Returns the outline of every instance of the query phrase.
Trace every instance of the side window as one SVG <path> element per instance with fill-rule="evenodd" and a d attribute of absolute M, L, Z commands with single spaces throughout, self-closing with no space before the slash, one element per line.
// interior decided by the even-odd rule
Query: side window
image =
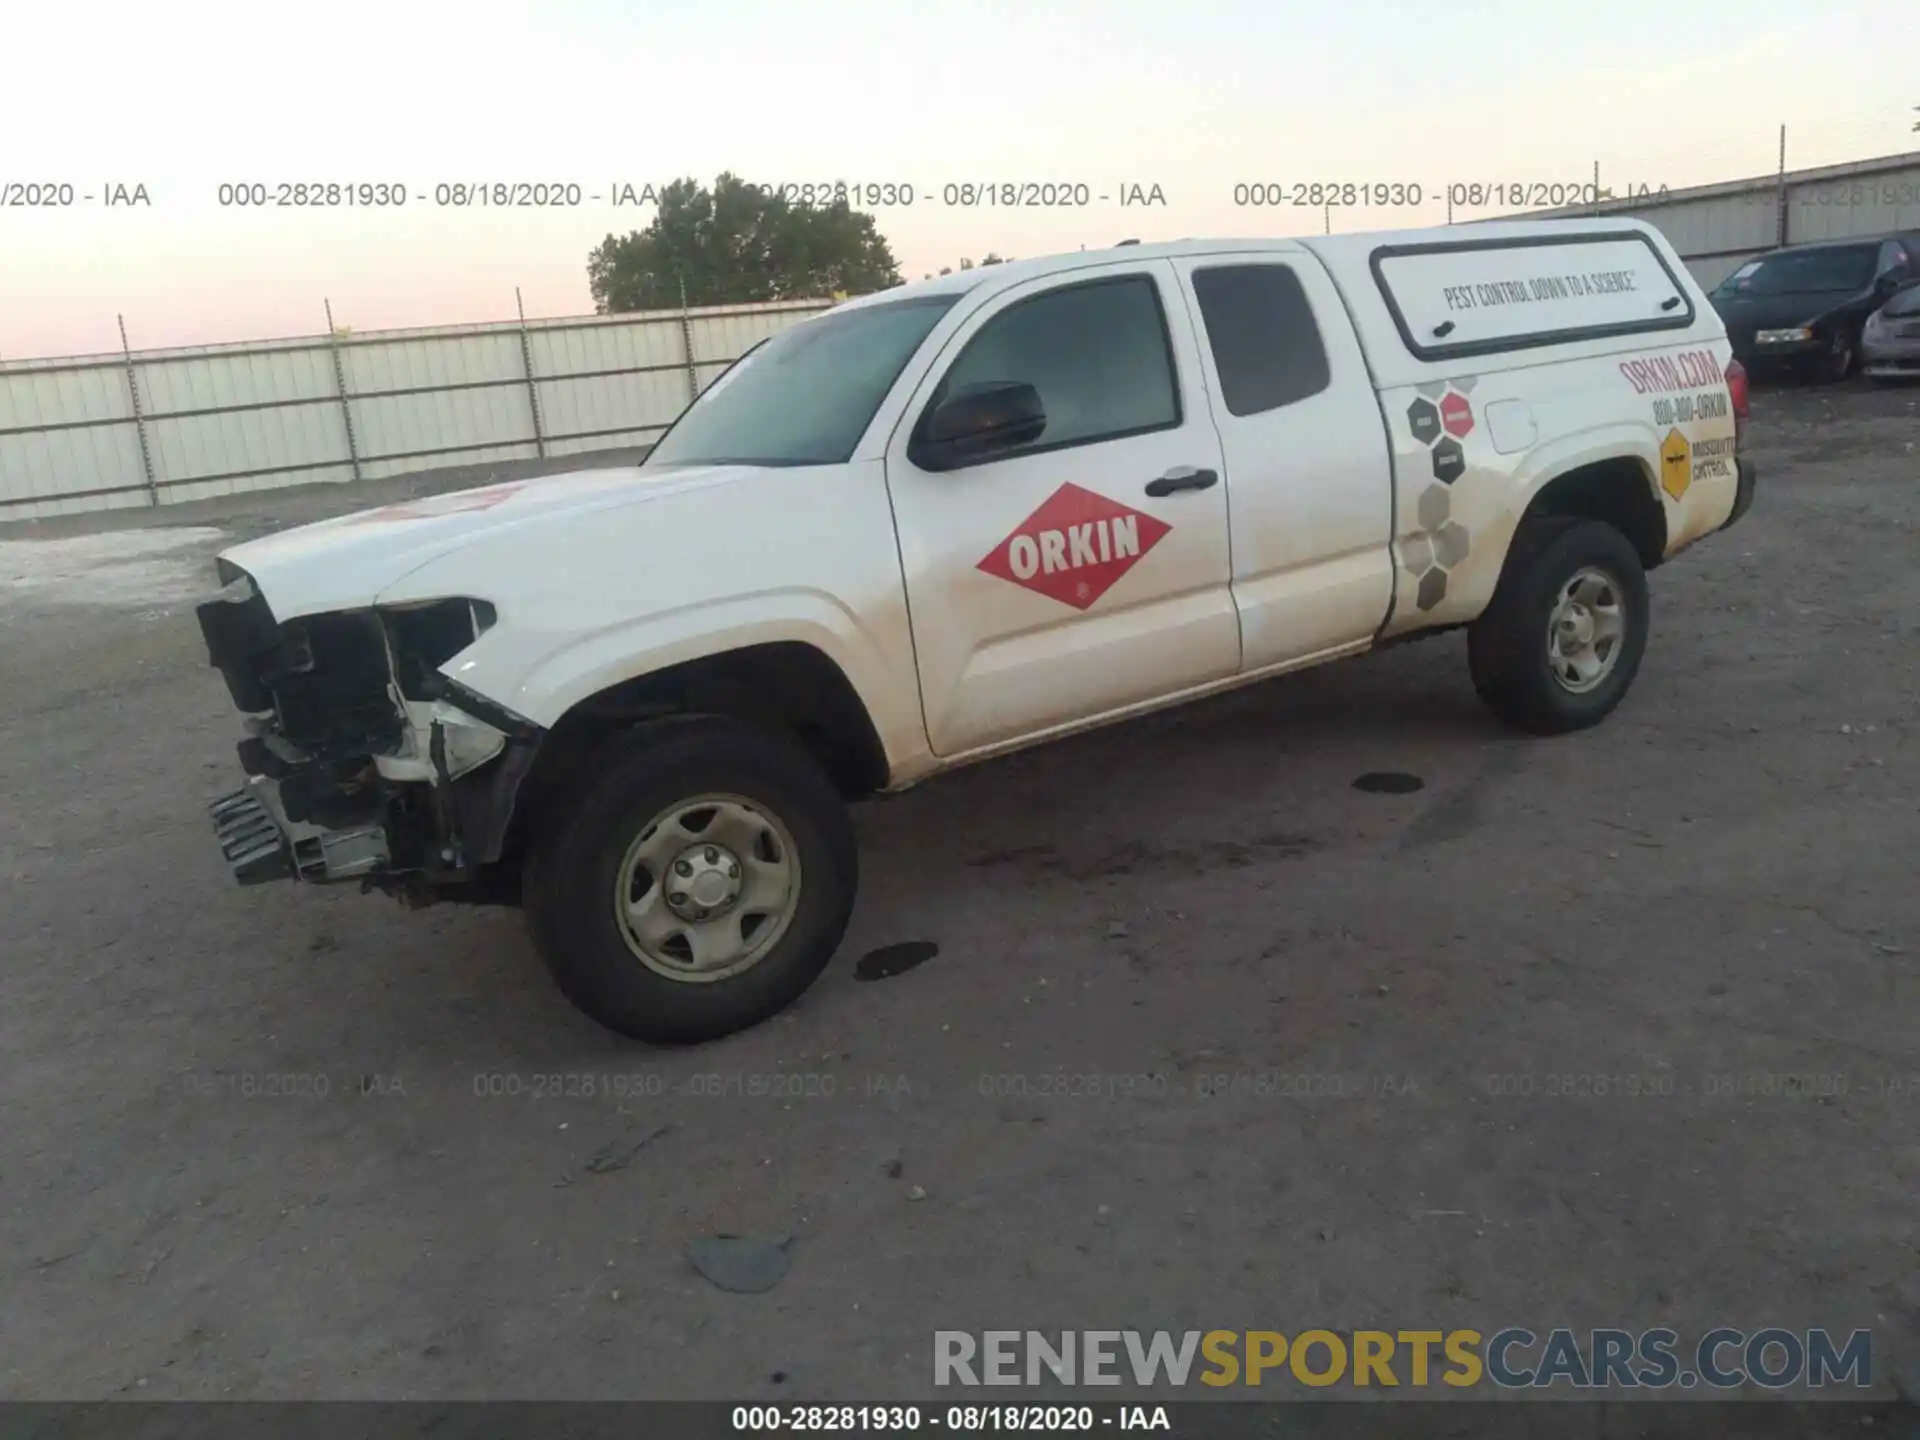
<path fill-rule="evenodd" d="M 1884 243 L 1881 251 L 1877 273 L 1884 275 L 1907 276 L 1910 272 L 1910 257 L 1904 245 L 1899 240 L 1891 240 Z"/>
<path fill-rule="evenodd" d="M 1299 401 L 1325 390 L 1331 381 L 1327 354 L 1304 289 L 1291 266 L 1270 263 L 1212 267 L 1194 270 L 1192 278 L 1227 409 L 1235 417 L 1251 416 Z"/>
<path fill-rule="evenodd" d="M 1012 305 L 984 325 L 946 373 L 929 408 L 961 389 L 988 382 L 1027 382 L 1037 389 L 1048 420 L 1043 434 L 1021 454 L 1116 438 L 1178 426 L 1181 412 L 1168 332 L 1156 282 L 1148 275 L 1070 285 Z"/>

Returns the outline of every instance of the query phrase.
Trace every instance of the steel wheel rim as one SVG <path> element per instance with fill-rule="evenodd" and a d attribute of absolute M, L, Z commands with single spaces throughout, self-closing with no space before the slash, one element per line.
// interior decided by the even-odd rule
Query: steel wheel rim
<path fill-rule="evenodd" d="M 1585 694 L 1603 684 L 1616 668 L 1625 635 L 1626 611 L 1620 584 L 1606 571 L 1589 565 L 1576 572 L 1559 590 L 1547 628 L 1548 664 L 1557 683 L 1571 694 Z"/>
<path fill-rule="evenodd" d="M 620 932 L 633 956 L 654 972 L 683 983 L 712 983 L 737 976 L 760 962 L 789 930 L 802 890 L 800 859 L 790 832 L 777 815 L 743 796 L 716 793 L 694 796 L 664 808 L 639 830 L 615 872 L 613 906 Z"/>

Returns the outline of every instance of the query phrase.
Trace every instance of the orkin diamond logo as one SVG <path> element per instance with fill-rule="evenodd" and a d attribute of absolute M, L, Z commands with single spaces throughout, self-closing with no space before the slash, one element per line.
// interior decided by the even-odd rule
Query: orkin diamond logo
<path fill-rule="evenodd" d="M 1063 485 L 976 566 L 980 570 L 1081 610 L 1091 607 L 1173 528 L 1160 520 L 1070 483 Z"/>

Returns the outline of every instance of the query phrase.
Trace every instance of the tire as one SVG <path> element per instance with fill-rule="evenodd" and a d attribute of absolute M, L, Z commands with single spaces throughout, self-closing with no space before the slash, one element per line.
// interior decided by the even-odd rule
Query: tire
<path fill-rule="evenodd" d="M 1495 716 L 1516 729 L 1536 735 L 1564 734 L 1598 724 L 1621 702 L 1637 673 L 1649 634 L 1650 608 L 1645 574 L 1638 552 L 1619 530 L 1602 522 L 1572 517 L 1524 521 L 1513 542 L 1491 603 L 1468 630 L 1469 667 L 1475 690 Z M 1588 622 L 1588 645 L 1600 660 L 1598 677 L 1582 683 L 1568 673 L 1572 666 L 1556 664 L 1553 633 L 1556 617 L 1574 622 L 1574 633 L 1561 641 L 1569 655 L 1580 652 L 1579 624 L 1582 613 Z M 1608 627 L 1605 618 L 1609 598 L 1618 627 L 1612 644 L 1603 646 L 1593 637 Z M 1561 611 L 1562 597 L 1572 585 L 1575 610 Z"/>
<path fill-rule="evenodd" d="M 1817 365 L 1817 375 L 1825 383 L 1841 383 L 1852 374 L 1857 362 L 1858 343 L 1855 332 L 1843 322 L 1835 328 Z"/>
<path fill-rule="evenodd" d="M 846 805 L 823 770 L 795 741 L 727 719 L 700 717 L 640 726 L 603 752 L 590 774 L 546 814 L 529 859 L 524 901 L 530 934 L 561 991 L 582 1011 L 607 1029 L 633 1039 L 661 1045 L 697 1044 L 749 1028 L 782 1011 L 811 986 L 828 964 L 848 924 L 857 886 L 857 848 Z M 732 884 L 739 900 L 696 923 L 683 913 Z M 792 881 L 788 897 L 774 904 L 773 876 L 784 866 Z M 684 892 L 669 888 L 677 854 L 688 857 Z M 639 899 L 640 921 L 625 921 L 616 895 Z M 736 948 L 738 969 L 696 967 Z"/>

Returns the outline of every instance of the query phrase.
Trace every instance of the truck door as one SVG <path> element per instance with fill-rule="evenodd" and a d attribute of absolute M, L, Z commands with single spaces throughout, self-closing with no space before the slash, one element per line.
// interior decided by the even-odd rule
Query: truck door
<path fill-rule="evenodd" d="M 957 330 L 921 384 L 889 444 L 886 458 L 930 744 L 943 758 L 1025 737 L 1236 674 L 1240 661 L 1239 626 L 1231 593 L 1226 497 L 1220 446 L 1203 393 L 1196 337 L 1170 263 L 1156 259 L 1092 267 L 1029 281 L 993 298 Z M 920 418 L 961 386 L 1019 380 L 1036 387 L 1047 416 L 1044 431 L 1026 447 L 937 474 L 908 459 L 909 440 Z"/>
<path fill-rule="evenodd" d="M 1391 554 L 1393 492 L 1389 441 L 1357 336 L 1329 276 L 1309 253 L 1264 251 L 1185 258 L 1172 262 L 1204 337 L 1201 356 L 1230 486 L 1232 588 L 1241 619 L 1244 669 L 1273 668 L 1358 645 L 1372 637 L 1388 613 L 1394 582 Z"/>

